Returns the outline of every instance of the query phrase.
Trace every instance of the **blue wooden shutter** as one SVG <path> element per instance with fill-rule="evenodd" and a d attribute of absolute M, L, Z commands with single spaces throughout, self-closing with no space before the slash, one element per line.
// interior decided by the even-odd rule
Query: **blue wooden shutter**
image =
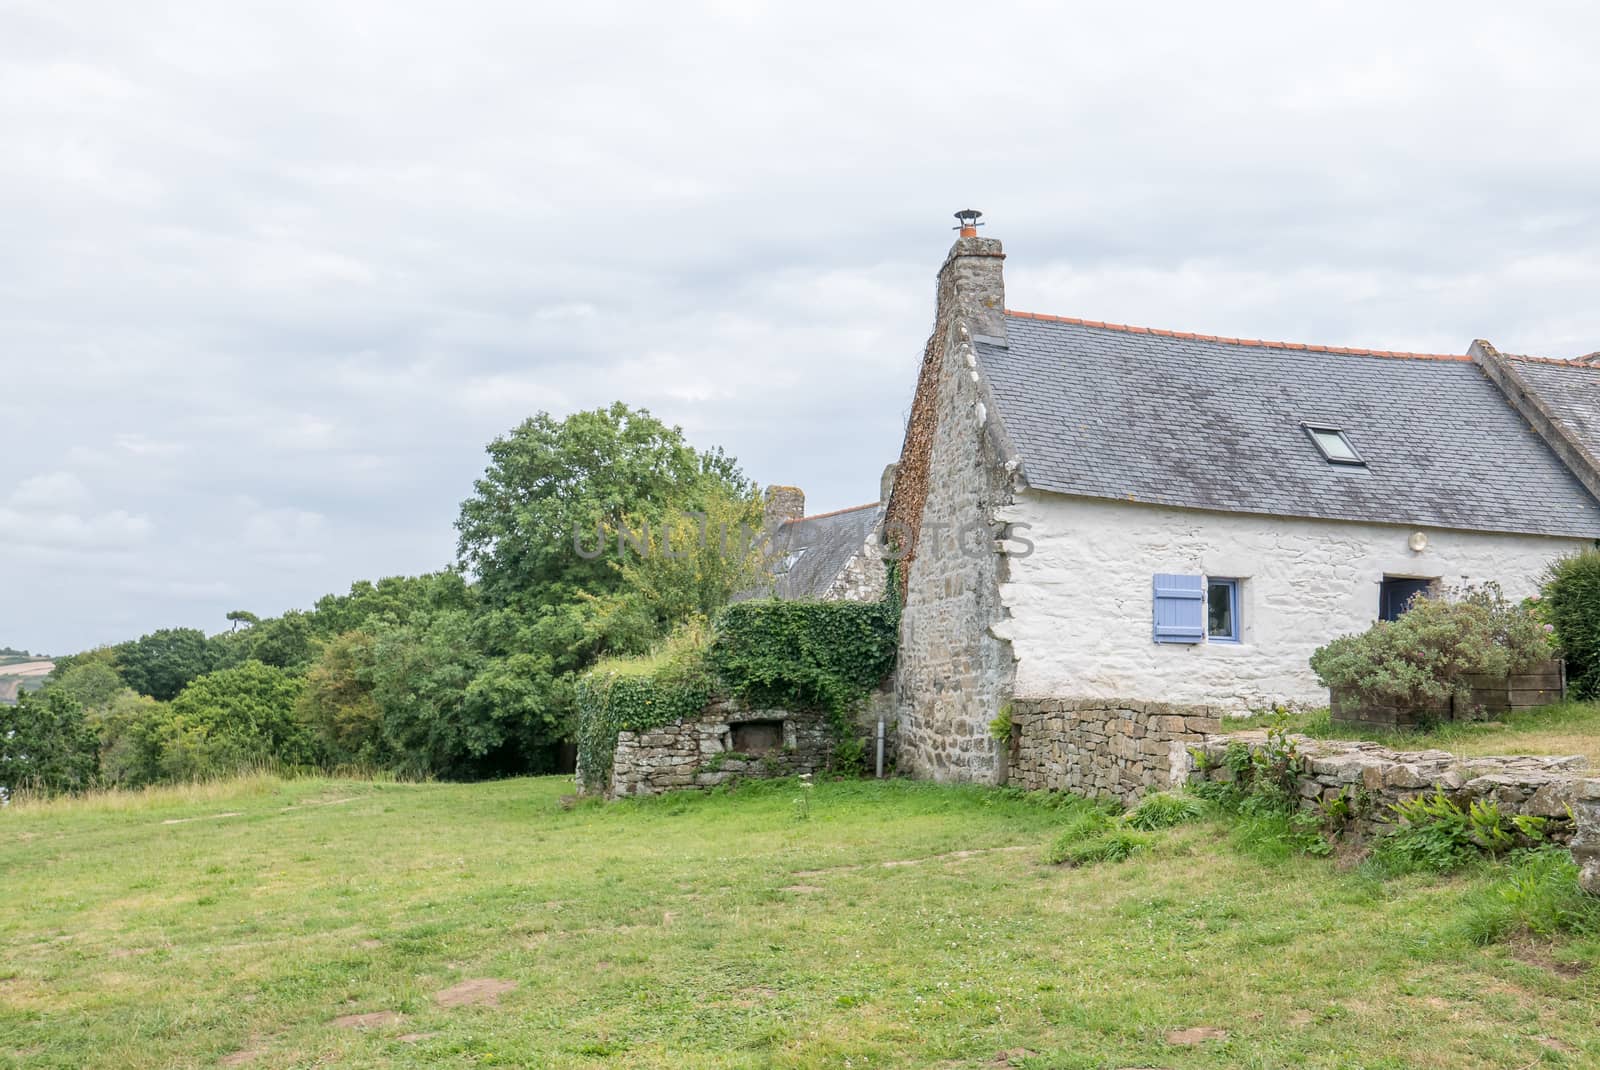
<path fill-rule="evenodd" d="M 1153 636 L 1156 643 L 1199 643 L 1203 641 L 1205 629 L 1204 596 L 1204 581 L 1202 576 L 1156 574 L 1153 578 Z"/>

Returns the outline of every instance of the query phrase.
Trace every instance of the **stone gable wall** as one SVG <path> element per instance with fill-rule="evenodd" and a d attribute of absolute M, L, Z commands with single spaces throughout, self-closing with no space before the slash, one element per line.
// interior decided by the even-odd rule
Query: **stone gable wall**
<path fill-rule="evenodd" d="M 938 313 L 891 498 L 888 521 L 890 537 L 910 535 L 914 552 L 901 564 L 906 583 L 896 684 L 902 771 L 931 780 L 995 783 L 1003 778 L 1005 753 L 989 735 L 988 726 L 1009 697 L 1014 665 L 1009 644 L 991 630 L 1005 615 L 998 595 L 1005 559 L 994 548 L 1006 527 L 993 519 L 994 508 L 1010 500 L 1012 474 L 994 417 L 993 402 L 977 369 L 971 338 L 978 333 L 1004 334 L 1000 244 L 986 239 L 960 239 L 939 276 Z"/>

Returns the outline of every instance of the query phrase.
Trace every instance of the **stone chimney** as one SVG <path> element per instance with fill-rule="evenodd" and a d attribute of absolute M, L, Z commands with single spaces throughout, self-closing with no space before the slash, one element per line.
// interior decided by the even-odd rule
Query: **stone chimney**
<path fill-rule="evenodd" d="M 770 486 L 766 489 L 763 520 L 765 527 L 772 528 L 786 521 L 798 519 L 805 515 L 805 494 L 800 488 L 789 486 Z"/>
<path fill-rule="evenodd" d="M 981 212 L 969 209 L 955 214 L 960 223 L 957 240 L 950 249 L 939 275 L 936 333 L 958 316 L 967 323 L 973 333 L 1003 340 L 1007 337 L 1004 320 L 1005 296 L 1003 273 L 1004 254 L 1000 240 L 977 237 Z"/>

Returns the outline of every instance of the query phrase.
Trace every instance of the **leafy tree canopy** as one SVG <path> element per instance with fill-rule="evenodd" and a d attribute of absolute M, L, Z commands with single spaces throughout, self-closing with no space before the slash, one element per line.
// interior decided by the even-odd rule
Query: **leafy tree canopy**
<path fill-rule="evenodd" d="M 53 688 L 37 693 L 22 693 L 14 706 L 0 705 L 0 786 L 10 791 L 34 787 L 47 791 L 67 791 L 83 789 L 93 783 L 98 767 L 98 740 L 79 703 L 65 691 Z"/>
<path fill-rule="evenodd" d="M 173 628 L 159 630 L 114 648 L 117 666 L 124 680 L 137 691 L 163 701 L 174 699 L 189 682 L 213 669 L 218 664 L 218 651 L 203 632 L 192 628 Z"/>
<path fill-rule="evenodd" d="M 750 490 L 736 464 L 719 450 L 700 454 L 685 442 L 681 430 L 620 402 L 605 408 L 575 413 L 560 421 L 542 412 L 488 445 L 489 465 L 462 506 L 457 522 L 459 566 L 478 577 L 485 596 L 495 605 L 547 603 L 554 591 L 605 593 L 616 589 L 621 581 L 607 554 L 587 558 L 574 543 L 595 547 L 598 532 L 614 532 L 626 521 L 657 521 L 671 509 L 699 509 L 712 487 L 736 494 Z"/>

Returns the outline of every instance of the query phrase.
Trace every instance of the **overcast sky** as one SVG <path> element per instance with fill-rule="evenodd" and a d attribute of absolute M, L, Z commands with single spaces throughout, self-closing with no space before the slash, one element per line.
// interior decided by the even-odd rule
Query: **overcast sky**
<path fill-rule="evenodd" d="M 814 512 L 873 500 L 881 466 L 896 457 L 954 209 L 977 206 L 1006 247 L 1010 307 L 1194 331 L 1348 345 L 1461 352 L 1479 335 L 1508 350 L 1569 357 L 1600 348 L 1600 124 L 1599 11 L 1587 4 L 980 4 L 385 2 L 149 3 L 0 0 L 0 643 L 58 654 L 176 624 L 219 630 L 233 607 L 272 615 L 364 578 L 437 569 L 453 558 L 453 521 L 491 439 L 540 408 L 559 415 L 621 398 L 682 426 L 695 444 L 726 446 L 757 481 L 801 484 Z"/>

